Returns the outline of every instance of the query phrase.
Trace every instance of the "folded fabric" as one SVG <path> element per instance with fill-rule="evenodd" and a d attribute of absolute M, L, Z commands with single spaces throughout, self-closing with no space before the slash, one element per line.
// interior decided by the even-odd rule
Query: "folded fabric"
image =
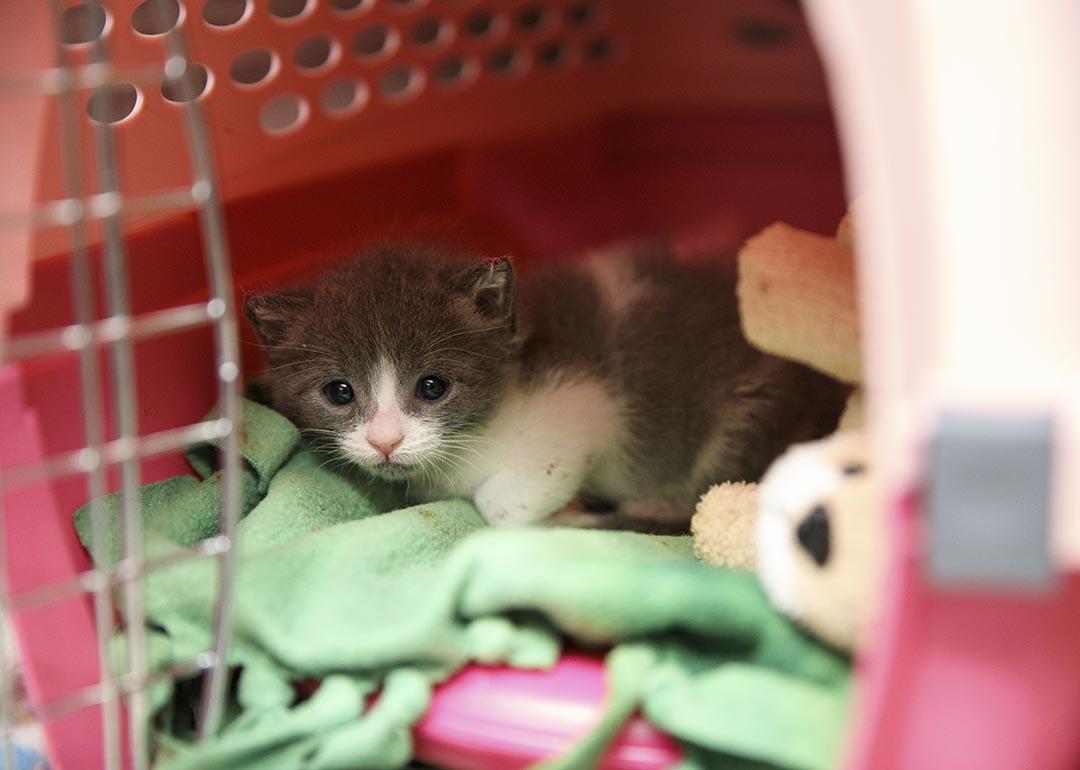
<path fill-rule="evenodd" d="M 497 531 L 488 529 L 469 502 L 454 500 L 403 508 L 403 491 L 360 475 L 328 468 L 325 459 L 303 447 L 295 426 L 265 406 L 245 403 L 243 511 L 236 538 L 234 677 L 225 726 L 218 737 L 196 745 L 193 737 L 198 681 L 160 682 L 151 692 L 156 762 L 162 769 L 403 769 L 412 758 L 410 728 L 426 710 L 432 686 L 469 661 L 543 668 L 556 662 L 563 640 L 610 649 L 608 712 L 595 731 L 570 753 L 546 763 L 549 768 L 589 768 L 626 718 L 636 710 L 686 745 L 686 767 L 765 767 L 824 770 L 834 763 L 843 728 L 850 667 L 844 658 L 810 640 L 772 610 L 752 575 L 711 568 L 694 561 L 689 539 L 613 532 L 544 529 Z M 218 562 L 207 556 L 160 567 L 143 578 L 151 664 L 165 666 L 187 662 L 211 646 Z M 179 476 L 141 489 L 145 555 L 158 558 L 217 534 L 219 480 L 213 447 L 202 445 L 187 453 L 201 479 Z M 123 537 L 118 498 L 112 495 L 99 506 L 108 537 L 93 551 L 102 562 L 115 563 Z M 88 506 L 75 515 L 76 530 L 89 548 L 91 530 Z M 297 681 L 320 680 L 309 697 L 298 696 Z M 125 640 L 118 634 L 114 657 L 122 669 Z"/>

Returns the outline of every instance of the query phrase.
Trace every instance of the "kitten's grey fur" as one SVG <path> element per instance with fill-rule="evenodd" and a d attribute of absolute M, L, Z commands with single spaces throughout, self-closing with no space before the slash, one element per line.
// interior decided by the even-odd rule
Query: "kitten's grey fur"
<path fill-rule="evenodd" d="M 430 247 L 382 244 L 338 265 L 301 290 L 248 297 L 245 308 L 267 350 L 270 403 L 330 450 L 387 477 L 406 479 L 415 497 L 471 496 L 486 519 L 497 525 L 527 524 L 559 513 L 574 497 L 613 504 L 617 513 L 593 516 L 564 514 L 557 521 L 654 529 L 686 527 L 698 496 L 713 482 L 756 479 L 788 444 L 821 436 L 834 429 L 846 396 L 843 386 L 804 367 L 760 353 L 742 338 L 731 274 L 715 264 L 681 263 L 658 248 L 514 270 L 508 260 L 481 261 Z M 451 383 L 446 397 L 433 403 L 417 397 L 417 381 L 432 373 Z M 351 383 L 355 401 L 336 406 L 323 393 L 324 384 L 339 380 Z M 401 442 L 387 455 L 386 435 Z"/>

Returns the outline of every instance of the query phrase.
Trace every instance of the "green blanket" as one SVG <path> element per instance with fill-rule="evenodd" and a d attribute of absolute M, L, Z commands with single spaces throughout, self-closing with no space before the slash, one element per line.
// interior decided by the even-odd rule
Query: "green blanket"
<path fill-rule="evenodd" d="M 197 690 L 193 682 L 161 682 L 152 691 L 156 761 L 160 768 L 257 768 L 261 770 L 401 768 L 412 758 L 409 726 L 423 714 L 433 685 L 470 660 L 536 668 L 553 664 L 566 637 L 583 646 L 614 647 L 608 658 L 609 693 L 606 717 L 574 751 L 549 763 L 552 768 L 586 768 L 635 709 L 686 746 L 686 767 L 772 767 L 823 770 L 834 763 L 843 728 L 849 675 L 847 660 L 809 640 L 770 608 L 752 575 L 719 570 L 695 562 L 687 539 L 612 532 L 541 529 L 497 531 L 487 528 L 470 503 L 452 500 L 403 509 L 399 490 L 324 468 L 320 457 L 302 448 L 296 428 L 277 413 L 249 401 L 245 406 L 243 517 L 237 529 L 236 632 L 230 660 L 240 671 L 229 694 L 228 720 L 219 737 L 196 747 L 192 733 Z M 211 620 L 217 565 L 212 558 L 198 558 L 155 570 L 144 578 L 150 659 L 155 667 L 185 662 L 211 646 Z M 201 478 L 180 476 L 142 488 L 146 556 L 159 557 L 216 534 L 218 482 L 213 446 L 196 446 L 187 455 Z M 113 563 L 118 558 L 121 529 L 118 499 L 104 500 L 109 535 L 98 560 Z M 296 698 L 295 681 L 320 678 L 322 685 L 306 701 Z M 75 515 L 82 543 L 89 544 L 90 522 L 86 507 Z M 380 687 L 383 695 L 365 712 L 367 699 Z M 124 660 L 123 638 L 117 638 L 115 659 Z"/>

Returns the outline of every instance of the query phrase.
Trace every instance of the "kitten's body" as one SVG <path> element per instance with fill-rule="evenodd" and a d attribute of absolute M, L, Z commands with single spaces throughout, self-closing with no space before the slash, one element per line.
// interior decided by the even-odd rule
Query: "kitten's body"
<path fill-rule="evenodd" d="M 728 480 L 755 480 L 788 444 L 826 433 L 835 425 L 845 395 L 841 386 L 803 367 L 758 353 L 741 336 L 731 275 L 710 264 L 679 264 L 662 252 L 596 256 L 572 263 L 552 263 L 514 277 L 507 262 L 470 264 L 432 250 L 388 245 L 340 266 L 296 297 L 252 297 L 247 308 L 269 349 L 271 403 L 300 425 L 328 439 L 331 449 L 388 476 L 404 477 L 417 498 L 469 497 L 492 525 L 511 526 L 538 522 L 562 510 L 576 497 L 613 504 L 619 513 L 575 518 L 579 522 L 685 527 L 698 495 L 710 484 Z M 358 394 L 347 410 L 319 399 L 323 382 L 347 377 Z M 411 392 L 417 379 L 433 372 L 452 384 L 443 401 L 429 404 Z M 389 424 L 400 442 L 389 456 L 370 443 Z"/>

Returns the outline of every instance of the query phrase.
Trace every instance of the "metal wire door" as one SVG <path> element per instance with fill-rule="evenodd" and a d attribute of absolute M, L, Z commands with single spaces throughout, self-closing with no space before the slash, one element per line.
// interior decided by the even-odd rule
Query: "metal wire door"
<path fill-rule="evenodd" d="M 43 722 L 83 708 L 102 707 L 101 765 L 110 770 L 127 765 L 137 769 L 148 767 L 148 686 L 161 677 L 205 674 L 197 727 L 200 740 L 213 735 L 220 725 L 227 682 L 232 610 L 233 536 L 239 504 L 238 422 L 240 415 L 238 336 L 232 290 L 232 276 L 221 203 L 202 108 L 196 99 L 181 102 L 193 177 L 189 186 L 131 197 L 122 190 L 116 129 L 108 122 L 93 122 L 93 142 L 88 148 L 80 138 L 81 122 L 88 120 L 75 98 L 81 90 L 110 97 L 110 87 L 121 81 L 183 88 L 190 69 L 181 28 L 163 22 L 165 56 L 160 65 L 132 72 L 113 67 L 106 42 L 87 31 L 88 51 L 78 64 L 64 38 L 73 34 L 61 0 L 50 0 L 55 66 L 48 70 L 0 80 L 0 96 L 35 89 L 56 100 L 55 141 L 59 143 L 65 198 L 44 202 L 27 211 L 0 212 L 0 227 L 67 228 L 70 240 L 70 278 L 75 324 L 11 338 L 4 347 L 4 365 L 62 353 L 78 356 L 84 448 L 0 471 L 0 492 L 64 477 L 83 476 L 91 501 L 106 493 L 110 466 L 119 469 L 123 532 L 122 557 L 111 570 L 97 566 L 69 581 L 11 595 L 7 563 L 0 564 L 2 622 L 7 623 L 9 612 L 30 610 L 81 595 L 93 602 L 101 679 L 98 684 L 32 709 Z M 143 558 L 139 502 L 140 460 L 176 450 L 194 441 L 220 441 L 221 487 L 219 534 L 189 550 L 151 563 Z M 140 434 L 133 343 L 202 325 L 212 325 L 220 405 L 219 418 L 149 434 Z M 197 209 L 209 301 L 133 316 L 125 240 L 125 220 L 134 212 L 186 211 Z M 214 620 L 213 647 L 186 664 L 166 671 L 150 671 L 147 656 L 141 578 L 150 571 L 182 559 L 213 556 L 219 564 L 218 592 Z M 14 767 L 10 737 L 13 688 L 7 664 L 0 666 L 0 729 L 3 735 L 6 767 Z M 100 228 L 105 307 L 98 306 L 90 225 Z M 108 643 L 118 630 L 128 637 L 126 671 L 111 670 Z M 91 502 L 92 553 L 104 547 L 103 506 Z M 115 420 L 110 440 L 101 391 L 109 379 Z M 87 0 L 82 18 L 105 17 L 100 0 Z M 91 160 L 96 168 L 97 189 L 89 189 L 82 169 Z M 0 559 L 7 559 L 5 517 L 0 515 Z M 148 0 L 146 9 L 163 17 L 169 12 L 167 3 Z M 98 353 L 106 350 L 109 378 L 104 377 Z M 116 597 L 122 606 L 123 626 L 115 623 Z"/>

